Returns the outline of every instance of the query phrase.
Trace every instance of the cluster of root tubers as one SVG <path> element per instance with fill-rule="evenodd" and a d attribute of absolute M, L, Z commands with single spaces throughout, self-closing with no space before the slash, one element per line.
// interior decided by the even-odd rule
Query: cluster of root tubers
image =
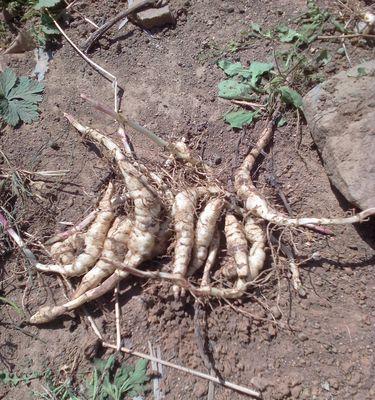
<path fill-rule="evenodd" d="M 188 291 L 195 296 L 201 296 L 232 299 L 241 297 L 255 283 L 265 264 L 267 240 L 265 225 L 270 223 L 282 226 L 303 226 L 312 228 L 316 225 L 341 224 L 360 222 L 375 213 L 375 207 L 348 218 L 290 218 L 269 205 L 266 199 L 258 192 L 251 178 L 251 171 L 258 156 L 270 141 L 275 125 L 275 117 L 269 118 L 257 142 L 235 174 L 234 181 L 235 193 L 229 193 L 212 176 L 210 167 L 192 157 L 186 145 L 180 142 L 165 147 L 172 153 L 177 168 L 189 168 L 196 175 L 195 179 L 172 186 L 167 183 L 162 175 L 148 172 L 146 166 L 133 159 L 109 138 L 98 131 L 82 125 L 71 116 L 66 114 L 66 118 L 81 134 L 103 148 L 115 161 L 123 179 L 125 197 L 130 204 L 128 215 L 117 215 L 115 208 L 118 197 L 115 185 L 110 182 L 95 212 L 90 217 L 88 228 L 74 230 L 68 238 L 58 237 L 49 250 L 54 263 L 48 264 L 36 263 L 38 271 L 58 273 L 66 277 L 83 276 L 71 300 L 61 305 L 42 307 L 29 321 L 35 324 L 45 323 L 73 310 L 87 302 L 98 298 L 116 287 L 119 281 L 131 275 L 166 280 L 172 283 L 174 296 L 178 298 Z M 233 258 L 235 282 L 231 285 L 217 287 L 211 283 L 211 274 L 219 251 L 222 225 L 224 230 L 227 253 Z M 165 254 L 173 247 L 173 259 L 170 272 L 144 271 L 140 268 L 144 262 Z M 193 284 L 190 277 L 203 269 L 199 284 Z M 296 286 L 300 283 L 295 265 L 293 271 L 296 276 Z"/>

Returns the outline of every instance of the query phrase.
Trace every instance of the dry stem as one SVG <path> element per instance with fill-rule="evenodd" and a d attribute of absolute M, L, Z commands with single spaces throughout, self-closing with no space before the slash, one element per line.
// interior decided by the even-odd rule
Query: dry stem
<path fill-rule="evenodd" d="M 138 352 L 125 347 L 120 347 L 122 352 L 152 361 L 154 361 L 158 363 L 166 366 L 180 371 L 185 372 L 191 375 L 196 376 L 221 385 L 230 389 L 232 389 L 244 394 L 252 396 L 256 398 L 261 398 L 261 394 L 257 391 L 230 382 L 192 369 L 180 366 L 167 361 L 162 360 L 158 358 L 150 356 L 150 355 Z M 116 349 L 115 345 L 103 341 L 102 346 L 109 348 Z"/>
<path fill-rule="evenodd" d="M 93 33 L 87 40 L 83 47 L 84 47 L 85 52 L 88 52 L 95 42 L 106 32 L 114 25 L 121 20 L 126 17 L 130 14 L 140 10 L 148 6 L 152 6 L 156 4 L 159 0 L 143 0 L 134 5 L 130 7 L 124 11 L 118 14 L 113 18 L 108 21 Z"/>

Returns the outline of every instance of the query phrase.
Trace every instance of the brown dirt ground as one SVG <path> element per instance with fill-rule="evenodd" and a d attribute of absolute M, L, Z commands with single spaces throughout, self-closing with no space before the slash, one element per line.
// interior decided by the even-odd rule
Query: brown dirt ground
<path fill-rule="evenodd" d="M 251 314 L 256 318 L 247 317 L 224 304 L 212 303 L 208 310 L 208 336 L 216 368 L 226 380 L 261 389 L 265 399 L 375 399 L 374 336 L 375 311 L 374 242 L 373 222 L 360 227 L 334 227 L 334 236 L 326 237 L 301 230 L 297 244 L 302 260 L 319 251 L 322 259 L 305 263 L 301 272 L 307 296 L 301 299 L 291 288 L 287 271 L 280 265 L 275 279 L 235 307 Z M 224 124 L 221 114 L 228 109 L 228 102 L 217 98 L 217 84 L 223 77 L 215 62 L 226 55 L 247 64 L 252 60 L 272 60 L 272 49 L 261 41 L 254 41 L 247 49 L 218 56 L 211 43 L 222 49 L 253 21 L 268 26 L 297 15 L 304 10 L 305 2 L 269 1 L 180 0 L 172 3 L 179 17 L 176 27 L 153 32 L 153 38 L 137 27 L 129 26 L 120 33 L 112 31 L 111 40 L 103 39 L 90 56 L 116 75 L 124 92 L 122 108 L 130 117 L 170 139 L 185 139 L 209 162 L 216 162 L 224 181 L 230 172 L 241 131 L 234 131 Z M 111 173 L 108 161 L 83 142 L 62 116 L 62 112 L 68 112 L 112 135 L 116 128 L 111 121 L 93 111 L 78 96 L 83 92 L 112 105 L 112 91 L 109 83 L 94 71 L 64 42 L 56 52 L 45 80 L 46 87 L 40 122 L 14 129 L 6 128 L 0 135 L 0 146 L 16 168 L 31 170 L 70 169 L 67 176 L 37 185 L 44 201 L 28 201 L 25 206 L 17 205 L 17 217 L 21 230 L 32 236 L 35 245 L 62 228 L 60 221 L 77 221 L 94 206 L 98 195 Z M 206 372 L 197 348 L 194 333 L 192 298 L 181 304 L 173 302 L 169 286 L 133 280 L 122 285 L 121 297 L 123 337 L 138 351 L 148 352 L 148 341 L 160 346 L 163 359 Z M 10 306 L 1 305 L 0 330 L 0 368 L 20 374 L 51 368 L 62 377 L 73 368 L 77 378 L 89 370 L 85 350 L 93 338 L 90 327 L 80 312 L 44 326 L 28 326 Z M 282 206 L 280 200 L 266 183 L 270 173 L 277 177 L 296 215 L 341 215 L 350 208 L 332 189 L 306 126 L 302 125 L 302 141 L 299 155 L 296 151 L 296 121 L 290 113 L 288 125 L 277 130 L 273 145 L 259 169 L 259 185 L 272 203 Z M 64 298 L 61 282 L 54 276 L 37 275 L 29 271 L 22 256 L 14 252 L 1 258 L 1 295 L 23 305 L 27 314 L 35 312 L 42 305 L 62 302 Z M 206 397 L 208 383 L 171 369 L 164 369 L 162 384 L 167 399 L 197 399 Z M 108 341 L 114 342 L 114 305 L 112 293 L 88 306 Z M 125 2 L 109 1 L 94 1 L 78 8 L 97 23 L 119 12 Z M 0 399 L 32 399 L 32 390 L 41 390 L 41 382 L 33 381 L 30 385 L 0 386 Z M 6 62 L 20 74 L 30 75 L 34 65 L 33 52 L 7 58 Z M 79 44 L 92 30 L 73 12 L 73 18 L 66 32 Z M 135 134 L 132 138 L 136 150 L 146 161 L 158 159 L 160 151 Z M 249 145 L 254 142 L 261 127 L 261 123 L 246 130 L 236 164 L 240 163 Z M 347 45 L 353 63 L 373 58 L 373 50 Z M 217 385 L 214 399 L 241 399 L 246 397 Z M 325 69 L 327 75 L 347 67 L 346 59 L 336 53 L 333 67 Z M 340 44 L 329 44 L 336 51 Z"/>

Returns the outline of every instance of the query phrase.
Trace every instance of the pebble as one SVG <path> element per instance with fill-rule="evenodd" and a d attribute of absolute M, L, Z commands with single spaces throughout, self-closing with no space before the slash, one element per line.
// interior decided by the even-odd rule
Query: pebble
<path fill-rule="evenodd" d="M 287 383 L 285 382 L 281 382 L 281 383 L 277 385 L 276 390 L 277 390 L 273 397 L 276 399 L 282 399 L 287 398 L 290 396 L 291 392 L 289 387 Z"/>
<path fill-rule="evenodd" d="M 308 334 L 307 336 L 304 332 L 300 332 L 298 335 L 298 339 L 301 341 L 307 341 L 309 339 Z"/>
<path fill-rule="evenodd" d="M 291 396 L 293 399 L 297 399 L 299 396 L 301 392 L 302 388 L 301 386 L 296 386 L 292 388 L 291 387 L 290 392 Z"/>
<path fill-rule="evenodd" d="M 50 147 L 54 150 L 56 150 L 56 151 L 60 149 L 60 146 L 57 142 L 53 141 L 50 143 Z"/>
<path fill-rule="evenodd" d="M 353 387 L 357 387 L 360 383 L 362 379 L 361 374 L 358 372 L 354 372 L 351 377 L 350 382 L 349 380 L 349 385 Z"/>
<path fill-rule="evenodd" d="M 217 155 L 215 157 L 214 155 L 213 161 L 215 165 L 220 165 L 222 161 L 222 157 L 221 157 Z"/>
<path fill-rule="evenodd" d="M 274 318 L 276 319 L 280 319 L 282 315 L 278 307 L 275 305 L 270 308 L 270 312 L 272 313 Z"/>
<path fill-rule="evenodd" d="M 219 8 L 221 9 L 219 10 L 224 11 L 228 13 L 233 13 L 234 11 L 234 7 L 226 4 L 223 5 Z"/>
<path fill-rule="evenodd" d="M 253 385 L 257 388 L 262 392 L 263 391 L 269 386 L 269 382 L 266 379 L 259 376 L 256 376 L 252 378 L 250 382 L 251 382 L 252 386 Z"/>
<path fill-rule="evenodd" d="M 312 327 L 317 330 L 320 330 L 321 328 L 320 324 L 316 322 L 316 323 L 313 324 Z"/>
<path fill-rule="evenodd" d="M 194 398 L 198 398 L 198 399 L 206 395 L 208 390 L 208 387 L 207 383 L 200 381 L 199 381 L 195 384 L 194 388 L 193 393 L 194 391 Z"/>
<path fill-rule="evenodd" d="M 336 390 L 339 388 L 339 383 L 337 379 L 333 378 L 331 378 L 330 380 L 329 378 L 329 383 L 332 388 Z"/>

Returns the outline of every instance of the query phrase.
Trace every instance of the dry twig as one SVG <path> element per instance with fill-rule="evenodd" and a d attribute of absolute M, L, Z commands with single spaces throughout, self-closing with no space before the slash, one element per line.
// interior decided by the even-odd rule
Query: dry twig
<path fill-rule="evenodd" d="M 158 3 L 158 0 L 144 0 L 130 7 L 124 11 L 118 14 L 113 18 L 109 20 L 103 25 L 99 28 L 88 38 L 83 47 L 85 52 L 87 53 L 98 39 L 114 25 L 129 15 L 133 13 L 141 10 L 147 7 L 154 6 Z"/>

